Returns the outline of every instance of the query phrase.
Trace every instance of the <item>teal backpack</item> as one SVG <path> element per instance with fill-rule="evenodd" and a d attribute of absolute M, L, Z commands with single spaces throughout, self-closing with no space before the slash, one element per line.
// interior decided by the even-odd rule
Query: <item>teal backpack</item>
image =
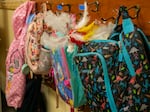
<path fill-rule="evenodd" d="M 118 31 L 116 31 L 117 27 L 111 35 L 109 40 L 95 40 L 84 43 L 80 46 L 77 46 L 72 60 L 73 64 L 74 71 L 81 79 L 82 83 L 89 107 L 90 107 L 92 112 L 135 112 L 146 111 L 150 110 L 150 70 L 150 60 L 148 56 L 150 52 L 150 46 L 148 42 L 147 38 L 141 30 L 135 26 L 133 24 L 128 14 L 127 7 L 121 6 L 119 10 L 119 17 L 121 14 L 123 19 L 121 27 Z"/>
<path fill-rule="evenodd" d="M 124 108 L 120 109 L 120 111 L 132 111 L 137 112 L 142 111 L 146 111 L 150 110 L 150 96 L 149 98 L 150 90 L 149 92 L 150 86 L 150 57 L 149 59 L 150 51 L 150 45 L 147 38 L 141 29 L 140 29 L 133 24 L 130 18 L 126 7 L 124 6 L 120 7 L 120 8 L 123 21 L 122 24 L 122 29 L 121 33 L 117 36 L 120 43 L 119 63 L 119 67 L 118 74 L 122 74 L 123 77 L 128 76 L 128 80 L 126 80 L 128 83 L 127 90 L 125 96 L 126 97 L 123 102 L 122 105 L 124 105 Z M 114 36 L 110 37 L 113 38 L 113 37 Z"/>
<path fill-rule="evenodd" d="M 72 60 L 69 59 L 72 59 L 73 54 L 67 52 L 67 46 L 53 50 L 51 50 L 50 55 L 51 55 L 52 63 L 52 68 L 53 70 L 56 87 L 56 90 L 58 94 L 63 100 L 64 101 L 72 107 L 76 108 L 81 106 L 85 104 L 86 102 L 86 100 L 82 84 L 80 78 L 73 70 L 72 64 Z M 57 38 L 61 38 L 63 37 L 59 37 Z"/>

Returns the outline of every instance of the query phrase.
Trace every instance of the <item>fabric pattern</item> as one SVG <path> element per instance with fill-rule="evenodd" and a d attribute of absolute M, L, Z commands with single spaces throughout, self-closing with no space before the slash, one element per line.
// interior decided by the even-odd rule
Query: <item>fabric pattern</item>
<path fill-rule="evenodd" d="M 115 44 L 117 43 L 109 42 L 89 42 L 85 44 L 78 48 L 78 53 L 84 53 L 84 55 L 82 56 L 75 56 L 74 61 L 75 61 L 77 66 L 78 66 L 79 74 L 82 81 L 87 99 L 92 112 L 111 111 L 110 108 L 110 106 L 107 98 L 109 94 L 107 94 L 106 89 L 106 83 L 111 83 L 111 85 L 112 87 L 108 89 L 112 89 L 112 91 L 115 101 L 117 101 L 117 105 L 120 106 L 120 102 L 116 100 L 118 99 L 119 101 L 119 97 L 126 87 L 126 83 L 128 82 L 119 82 L 118 79 L 119 75 L 118 78 L 115 74 L 115 73 L 117 70 L 117 63 L 115 63 L 117 58 L 116 58 L 118 54 L 118 46 Z M 103 64 L 102 61 L 106 61 L 107 68 L 109 77 L 110 81 L 105 83 L 105 76 L 102 65 Z M 103 55 L 105 60 L 101 60 L 98 56 L 99 53 L 101 55 Z M 96 55 L 91 55 L 90 52 L 97 52 L 98 54 Z M 116 85 L 115 87 L 112 83 L 116 83 Z M 85 55 L 88 53 L 89 51 L 89 55 Z M 116 67 L 116 68 L 114 67 L 115 65 Z"/>
<path fill-rule="evenodd" d="M 6 59 L 6 95 L 6 99 L 8 106 L 10 106 L 16 108 L 20 107 L 22 103 L 24 97 L 26 78 L 25 80 L 25 75 L 22 74 L 21 68 L 24 63 L 24 49 L 25 39 L 27 28 L 26 20 L 34 7 L 35 3 L 36 2 L 30 1 L 24 3 L 16 9 L 13 15 L 13 23 L 14 39 L 9 48 L 9 50 Z"/>
<path fill-rule="evenodd" d="M 41 38 L 43 34 L 43 32 L 47 30 L 47 29 L 44 28 L 44 24 L 43 20 L 44 18 L 44 14 L 42 13 L 38 13 L 35 17 L 33 23 L 32 21 L 28 28 L 27 36 L 26 41 L 25 53 L 26 55 L 25 54 L 27 61 L 27 63 L 32 71 L 33 71 L 34 74 L 38 74 L 43 75 L 41 74 L 47 75 L 49 72 L 51 66 L 50 53 L 49 49 L 47 49 L 43 46 L 42 46 L 41 42 Z"/>
<path fill-rule="evenodd" d="M 130 33 L 131 34 L 126 34 L 126 35 L 122 33 L 121 36 L 126 49 L 127 49 L 130 58 L 132 62 L 132 66 L 134 67 L 135 71 L 135 76 L 132 77 L 128 80 L 127 93 L 123 101 L 125 106 L 123 110 L 121 111 L 127 111 L 144 112 L 150 110 L 150 96 L 149 98 L 150 93 L 149 88 L 150 90 L 150 64 L 147 56 L 149 55 L 146 53 L 150 51 L 146 51 L 143 39 L 142 40 L 142 35 L 140 35 L 140 32 L 135 27 L 135 31 Z M 119 74 L 127 75 L 131 75 L 130 74 L 125 63 L 121 63 L 124 61 L 122 61 L 119 66 L 120 66 Z"/>
<path fill-rule="evenodd" d="M 54 72 L 55 82 L 56 85 L 58 90 L 59 94 L 64 101 L 72 106 L 73 106 L 73 102 L 72 91 L 70 81 L 70 72 L 67 72 L 68 67 L 67 63 L 64 58 L 66 58 L 66 56 L 64 56 L 65 54 L 64 48 L 59 49 L 61 50 L 56 50 L 52 52 L 51 51 L 52 57 L 52 64 Z"/>
<path fill-rule="evenodd" d="M 92 112 L 106 112 L 104 111 L 111 112 L 111 111 L 115 112 L 119 111 L 120 112 L 147 112 L 150 108 L 150 97 L 149 99 L 150 90 L 149 92 L 150 87 L 150 83 L 149 85 L 150 78 L 149 73 L 150 75 L 149 66 L 149 61 L 147 57 L 146 52 L 144 48 L 142 40 L 140 38 L 141 35 L 137 32 L 135 32 L 128 35 L 123 35 L 122 39 L 123 39 L 124 44 L 129 53 L 131 59 L 136 72 L 135 76 L 131 76 L 124 58 L 121 47 L 111 43 L 112 42 L 101 42 L 103 41 L 95 42 L 88 42 L 82 45 L 83 46 L 78 46 L 78 52 L 75 57 L 74 60 L 76 64 L 78 67 L 79 74 L 83 84 L 85 93 L 90 107 Z M 112 103 L 110 99 L 111 94 L 107 90 L 108 86 L 107 83 L 110 83 L 111 87 L 108 89 L 110 89 L 113 96 L 111 97 L 115 100 L 114 101 L 116 108 L 111 107 Z M 105 73 L 104 69 L 108 69 L 107 70 L 108 74 L 108 79 L 106 84 L 106 81 Z M 103 56 L 104 60 L 100 58 L 99 58 L 99 54 Z M 103 67 L 104 63 L 102 62 L 105 61 L 106 63 L 106 68 Z"/>

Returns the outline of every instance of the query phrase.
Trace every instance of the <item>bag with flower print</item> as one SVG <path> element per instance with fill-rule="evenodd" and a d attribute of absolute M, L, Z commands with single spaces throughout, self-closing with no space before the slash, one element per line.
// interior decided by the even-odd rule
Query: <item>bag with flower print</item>
<path fill-rule="evenodd" d="M 48 30 L 44 22 L 44 18 L 46 14 L 46 10 L 47 9 L 43 10 L 43 13 L 39 13 L 36 15 L 34 19 L 30 24 L 28 28 L 26 40 L 25 53 L 26 58 L 26 62 L 30 68 L 33 73 L 36 74 L 43 75 L 41 74 L 46 75 L 49 73 L 51 66 L 50 53 L 49 49 L 45 47 L 42 43 L 43 40 L 44 42 L 44 35 L 45 33 L 49 35 Z M 46 8 L 46 4 L 43 4 L 43 9 Z"/>

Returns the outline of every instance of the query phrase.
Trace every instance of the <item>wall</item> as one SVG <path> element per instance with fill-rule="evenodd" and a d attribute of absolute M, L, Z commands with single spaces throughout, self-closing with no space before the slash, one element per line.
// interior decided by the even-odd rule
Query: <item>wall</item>
<path fill-rule="evenodd" d="M 59 108 L 56 108 L 56 95 L 55 91 L 54 91 L 50 88 L 44 85 L 42 85 L 42 91 L 44 94 L 46 98 L 47 108 L 48 111 L 46 112 L 72 112 L 70 110 L 70 106 L 65 103 L 64 102 L 59 96 Z M 77 110 L 74 111 L 77 112 Z"/>
<path fill-rule="evenodd" d="M 139 15 L 139 17 L 133 20 L 135 24 L 136 23 L 146 34 L 146 35 L 150 35 L 150 14 L 147 13 L 150 12 L 150 1 L 148 0 L 115 0 L 86 0 L 88 4 L 95 3 L 93 2 L 98 1 L 99 3 L 98 11 L 96 12 L 91 11 L 91 10 L 95 10 L 96 8 L 94 4 L 92 5 L 88 5 L 88 10 L 90 17 L 91 21 L 95 20 L 95 18 L 99 20 L 101 20 L 101 18 L 109 18 L 113 16 L 115 19 L 117 16 L 117 10 L 118 10 L 120 6 L 124 5 L 129 8 L 129 7 L 136 6 L 134 5 L 139 6 L 140 10 Z M 71 11 L 69 12 L 78 14 L 84 11 L 79 10 L 79 4 L 83 4 L 85 0 L 33 0 L 40 3 L 39 4 L 40 6 L 42 2 L 47 1 L 51 4 L 52 8 L 53 11 L 55 12 L 57 8 L 57 5 L 62 3 L 65 4 L 70 4 L 71 6 Z M 130 15 L 134 16 L 135 15 L 134 10 L 130 10 Z M 67 9 L 67 7 L 65 7 L 61 10 L 66 11 Z"/>

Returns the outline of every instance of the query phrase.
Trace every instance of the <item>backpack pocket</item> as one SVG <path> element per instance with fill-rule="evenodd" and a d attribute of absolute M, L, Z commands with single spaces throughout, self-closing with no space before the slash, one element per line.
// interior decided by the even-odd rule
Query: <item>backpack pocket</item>
<path fill-rule="evenodd" d="M 110 107 L 110 105 L 112 109 L 117 109 L 116 106 L 113 96 L 111 86 L 110 77 L 108 73 L 107 66 L 105 60 L 102 55 L 101 55 L 97 53 L 79 53 L 81 54 L 77 54 L 74 58 L 74 60 L 76 64 L 77 67 L 78 65 L 78 69 L 81 80 L 84 87 L 84 90 L 89 104 L 92 111 L 105 110 L 107 106 Z M 101 106 L 104 102 L 106 104 L 102 109 Z M 107 99 L 108 96 L 108 101 Z"/>
<path fill-rule="evenodd" d="M 121 96 L 125 90 L 127 86 L 127 82 L 122 80 L 118 81 L 118 76 L 120 75 L 115 73 L 118 71 L 118 45 L 116 41 L 106 40 L 100 40 L 96 41 L 88 42 L 78 47 L 78 52 L 74 57 L 74 67 L 76 67 L 77 65 L 78 70 L 77 70 L 82 82 L 87 99 L 89 105 L 92 111 L 96 112 L 101 111 L 112 111 L 117 112 L 118 109 L 121 103 L 119 99 L 123 98 Z"/>

